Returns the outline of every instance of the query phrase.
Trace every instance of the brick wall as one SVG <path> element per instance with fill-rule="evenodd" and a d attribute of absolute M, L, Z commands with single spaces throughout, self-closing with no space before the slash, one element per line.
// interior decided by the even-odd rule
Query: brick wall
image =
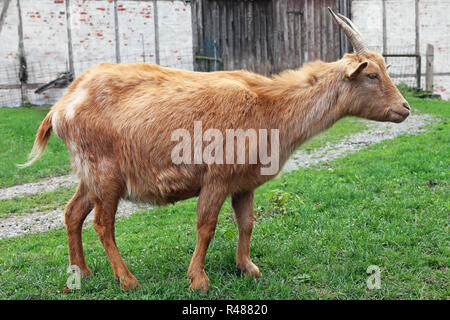
<path fill-rule="evenodd" d="M 33 92 L 38 85 L 53 80 L 61 72 L 73 69 L 76 76 L 91 66 L 103 62 L 143 62 L 156 63 L 177 68 L 193 69 L 191 16 L 190 5 L 182 1 L 157 0 L 156 11 L 153 0 L 138 1 L 128 0 L 4 0 L 0 2 L 0 14 L 5 6 L 0 36 L 0 105 L 16 106 L 21 104 L 22 96 L 21 90 L 17 87 L 20 83 L 18 75 L 20 40 L 26 57 L 28 72 L 28 88 L 26 92 L 28 101 L 34 104 L 52 104 L 64 93 L 65 89 L 53 89 L 38 95 Z M 155 11 L 157 15 L 157 26 L 155 22 Z M 23 32 L 20 38 L 20 26 Z M 155 45 L 159 38 L 159 46 Z M 73 58 L 71 64 L 70 54 Z"/>

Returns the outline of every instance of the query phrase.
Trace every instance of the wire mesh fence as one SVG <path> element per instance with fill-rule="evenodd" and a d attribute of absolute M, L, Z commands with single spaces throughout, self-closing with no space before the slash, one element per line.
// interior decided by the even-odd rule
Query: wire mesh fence
<path fill-rule="evenodd" d="M 414 46 L 390 46 L 384 50 L 382 47 L 373 47 L 372 50 L 379 52 L 383 52 L 383 56 L 385 57 L 386 65 L 391 64 L 388 72 L 395 85 L 399 85 L 406 86 L 410 88 L 419 89 L 420 87 L 421 56 L 417 54 Z"/>
<path fill-rule="evenodd" d="M 13 107 L 18 106 L 20 105 L 22 100 L 21 99 L 22 95 L 21 94 L 21 90 L 16 88 L 12 89 L 6 88 L 1 88 L 0 91 L 0 107 Z"/>
<path fill-rule="evenodd" d="M 20 84 L 19 76 L 20 66 L 18 62 L 16 63 L 5 64 L 0 67 L 0 84 L 8 84 L 12 85 L 16 84 Z"/>
<path fill-rule="evenodd" d="M 33 63 L 27 63 L 27 73 L 28 75 L 27 79 L 27 83 L 32 84 L 36 84 L 45 83 L 53 80 L 58 73 L 64 72 L 68 70 L 68 65 L 50 64 L 48 63 L 37 62 Z M 1 77 L 0 82 L 1 84 Z"/>

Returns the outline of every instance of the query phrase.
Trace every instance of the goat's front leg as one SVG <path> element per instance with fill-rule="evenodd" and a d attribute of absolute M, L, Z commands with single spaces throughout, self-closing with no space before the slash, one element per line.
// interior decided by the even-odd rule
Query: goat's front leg
<path fill-rule="evenodd" d="M 199 290 L 205 293 L 208 291 L 209 280 L 204 270 L 204 263 L 208 246 L 214 235 L 218 216 L 220 209 L 227 195 L 226 191 L 216 187 L 219 184 L 215 184 L 215 186 L 209 185 L 202 187 L 198 200 L 197 209 L 197 240 L 195 249 L 188 271 L 188 275 L 191 281 L 190 290 Z"/>
<path fill-rule="evenodd" d="M 253 202 L 254 196 L 253 190 L 248 192 L 236 193 L 232 195 L 232 206 L 234 210 L 237 224 L 238 224 L 239 233 L 239 237 L 236 258 L 236 266 L 247 276 L 252 276 L 257 278 L 261 276 L 258 267 L 250 260 L 250 240 L 254 222 Z"/>

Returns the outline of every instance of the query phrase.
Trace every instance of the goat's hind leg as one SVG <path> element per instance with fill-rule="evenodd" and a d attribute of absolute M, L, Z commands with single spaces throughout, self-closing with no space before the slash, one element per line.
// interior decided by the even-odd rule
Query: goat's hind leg
<path fill-rule="evenodd" d="M 87 266 L 84 254 L 82 240 L 82 226 L 85 219 L 93 208 L 93 203 L 88 197 L 88 190 L 86 186 L 83 182 L 80 182 L 76 192 L 66 207 L 65 212 L 65 219 L 68 241 L 70 265 L 75 265 L 80 268 L 81 276 L 92 275 L 91 271 Z"/>
<path fill-rule="evenodd" d="M 122 288 L 126 290 L 131 289 L 135 289 L 139 286 L 138 282 L 128 269 L 121 257 L 115 241 L 114 225 L 115 221 L 115 216 L 120 197 L 107 196 L 109 197 L 101 199 L 98 198 L 94 198 L 95 207 L 94 228 L 99 238 L 102 243 L 110 261 L 116 281 L 120 282 Z"/>

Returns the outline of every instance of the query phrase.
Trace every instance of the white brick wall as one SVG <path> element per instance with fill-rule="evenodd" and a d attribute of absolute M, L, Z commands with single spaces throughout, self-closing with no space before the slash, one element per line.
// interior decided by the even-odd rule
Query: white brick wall
<path fill-rule="evenodd" d="M 85 70 L 101 61 L 108 62 L 115 62 L 115 33 L 114 10 L 114 4 L 110 1 L 105 0 L 101 1 L 70 0 L 71 18 L 71 28 L 75 75 L 78 75 Z"/>
<path fill-rule="evenodd" d="M 155 31 L 154 10 L 152 2 L 123 1 L 119 3 L 118 16 L 120 29 L 120 33 L 119 33 L 121 46 L 120 51 L 122 63 L 130 62 L 134 62 L 134 57 L 144 55 L 141 58 L 147 62 L 152 63 L 156 63 L 154 36 Z M 142 40 L 145 42 L 143 47 Z"/>
<path fill-rule="evenodd" d="M 28 83 L 43 83 L 53 80 L 54 75 L 50 74 L 44 70 L 33 70 L 39 67 L 40 62 L 42 67 L 51 64 L 53 68 L 57 68 L 57 72 L 65 71 L 66 67 L 66 61 L 68 61 L 67 38 L 66 26 L 65 3 L 55 3 L 54 0 L 20 0 L 21 6 L 23 29 L 23 40 L 25 55 L 29 68 Z M 17 5 L 12 0 L 10 5 Z"/>
<path fill-rule="evenodd" d="M 19 46 L 18 29 L 19 22 L 17 6 L 15 1 L 11 1 L 10 5 L 9 5 L 7 14 L 3 23 L 2 31 L 0 37 L 1 44 L 0 45 L 0 65 L 2 68 L 7 66 L 11 64 L 17 64 L 17 51 Z M 2 10 L 3 8 L 3 2 L 2 4 Z M 0 72 L 4 72 L 1 69 Z"/>
<path fill-rule="evenodd" d="M 160 64 L 168 66 L 175 65 L 180 65 L 184 69 L 193 70 L 193 62 L 192 58 L 193 52 L 191 15 L 190 6 L 186 6 L 181 2 L 164 1 L 159 4 L 158 9 L 158 19 L 160 30 L 164 30 L 164 33 L 160 33 L 159 41 L 160 47 Z"/>
<path fill-rule="evenodd" d="M 114 0 L 69 0 L 70 8 L 70 22 L 66 16 L 66 0 L 20 0 L 23 30 L 23 43 L 29 71 L 28 83 L 45 83 L 55 78 L 57 72 L 68 70 L 69 53 L 68 44 L 67 24 L 70 24 L 75 75 L 98 63 L 116 61 L 116 45 L 114 7 Z M 117 0 L 117 10 L 120 59 L 122 63 L 142 61 L 155 64 L 156 60 L 154 9 L 152 1 Z M 192 35 L 190 5 L 181 0 L 170 1 L 158 0 L 158 17 L 160 65 L 193 70 Z M 13 65 L 18 65 L 18 55 L 19 41 L 18 28 L 19 22 L 17 0 L 11 0 L 0 36 L 0 85 L 15 85 L 19 83 L 17 72 L 13 70 Z M 28 90 L 29 102 L 37 104 L 52 104 L 64 93 L 64 89 L 53 89 L 39 95 L 33 94 L 34 88 Z M 20 89 L 0 89 L 0 103 L 15 107 L 21 103 Z M 0 12 L 5 2 L 0 1 Z"/>

